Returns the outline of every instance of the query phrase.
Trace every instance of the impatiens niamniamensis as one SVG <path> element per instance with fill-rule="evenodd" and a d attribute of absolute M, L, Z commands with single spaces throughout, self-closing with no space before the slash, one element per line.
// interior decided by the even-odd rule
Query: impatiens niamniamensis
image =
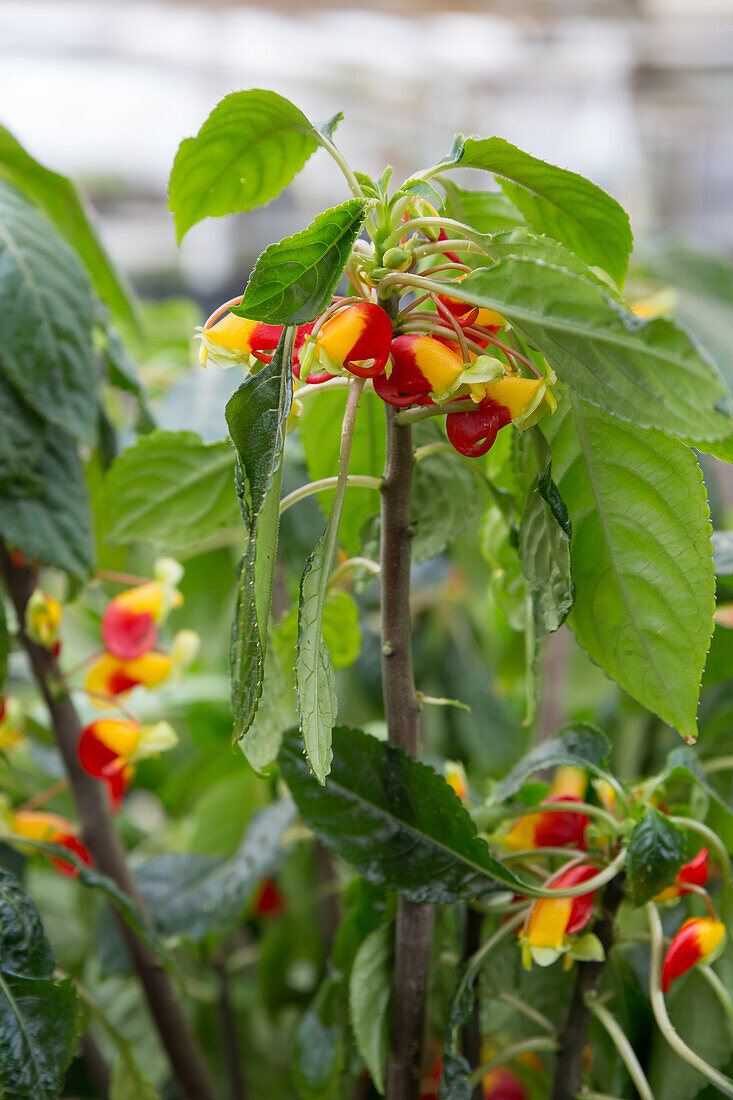
<path fill-rule="evenodd" d="M 144 726 L 130 719 L 112 718 L 95 720 L 82 731 L 77 748 L 80 764 L 89 774 L 106 782 L 114 807 L 118 806 L 134 774 L 134 767 L 139 761 L 156 755 L 175 746 L 178 741 L 177 735 L 169 723 L 163 721 Z"/>
<path fill-rule="evenodd" d="M 53 844 L 66 848 L 80 859 L 85 865 L 91 865 L 91 858 L 86 848 L 78 837 L 76 826 L 66 818 L 50 812 L 26 810 L 20 809 L 16 811 L 3 810 L 2 823 L 8 833 L 14 836 Z M 78 876 L 78 868 L 73 864 L 56 857 L 52 857 L 53 865 L 66 876 Z"/>
<path fill-rule="evenodd" d="M 706 963 L 714 959 L 723 948 L 725 936 L 725 927 L 722 922 L 711 918 L 694 917 L 686 920 L 673 938 L 665 955 L 662 976 L 662 988 L 664 993 L 668 992 L 672 982 L 700 963 Z"/>
<path fill-rule="evenodd" d="M 196 657 L 201 642 L 197 633 L 190 630 L 182 630 L 175 635 L 171 654 L 151 650 L 132 660 L 125 661 L 105 651 L 90 667 L 85 678 L 84 687 L 97 707 L 101 709 L 124 697 L 138 685 L 150 689 L 157 687 L 174 673 L 188 666 Z"/>
<path fill-rule="evenodd" d="M 455 344 L 445 339 L 419 334 L 403 334 L 391 341 L 391 364 L 387 371 L 374 380 L 375 392 L 387 403 L 397 407 L 430 403 L 432 394 L 438 399 L 457 382 L 464 370 L 463 360 Z"/>
<path fill-rule="evenodd" d="M 585 850 L 585 832 L 589 824 L 588 815 L 567 810 L 543 811 L 529 812 L 518 819 L 501 840 L 507 847 L 515 851 L 546 847 L 574 847 Z M 548 795 L 540 805 L 546 805 L 559 802 L 582 802 L 587 788 L 587 777 L 583 769 L 567 766 L 558 768 Z"/>
<path fill-rule="evenodd" d="M 60 649 L 59 630 L 62 619 L 62 606 L 58 599 L 36 588 L 31 595 L 26 606 L 24 627 L 27 637 L 36 644 L 52 651 L 57 655 Z"/>
<path fill-rule="evenodd" d="M 199 363 L 205 367 L 212 364 L 221 368 L 228 368 L 236 365 L 249 368 L 260 366 L 270 358 L 272 353 L 277 347 L 284 327 L 269 325 L 237 316 L 228 311 L 242 300 L 240 295 L 218 307 L 197 333 L 200 340 Z"/>
<path fill-rule="evenodd" d="M 298 347 L 294 360 L 294 372 L 300 380 L 307 381 L 315 367 L 319 375 L 333 376 L 343 371 L 359 377 L 373 378 L 383 372 L 389 356 L 392 339 L 392 323 L 388 314 L 377 304 L 366 302 L 345 302 L 341 308 L 337 299 L 332 312 L 327 312 L 323 323 L 315 322 Z"/>
<path fill-rule="evenodd" d="M 483 1100 L 529 1100 L 529 1094 L 525 1085 L 513 1071 L 507 1067 L 500 1066 L 485 1075 L 482 1081 L 482 1090 Z"/>
<path fill-rule="evenodd" d="M 676 900 L 680 897 L 691 893 L 690 886 L 702 887 L 706 885 L 709 875 L 709 851 L 708 847 L 703 847 L 694 858 L 685 863 L 676 875 L 674 883 L 662 891 L 654 900 L 661 903 Z"/>
<path fill-rule="evenodd" d="M 469 791 L 468 782 L 465 770 L 463 766 L 460 762 L 452 761 L 446 761 L 444 765 L 444 776 L 448 784 L 462 801 L 466 801 L 469 796 Z"/>
<path fill-rule="evenodd" d="M 533 961 L 541 966 L 549 966 L 561 955 L 566 954 L 571 958 L 603 958 L 601 944 L 592 936 L 583 937 L 580 944 L 573 944 L 573 936 L 587 926 L 592 916 L 595 891 L 573 897 L 539 898 L 534 902 L 528 918 L 520 932 L 523 965 L 529 970 Z M 560 890 L 577 886 L 595 877 L 599 869 L 589 864 L 578 864 L 552 878 L 548 885 L 549 889 Z"/>
<path fill-rule="evenodd" d="M 153 580 L 126 590 L 114 597 L 107 606 L 102 618 L 101 627 L 102 640 L 108 652 L 121 660 L 130 661 L 140 657 L 154 647 L 157 636 L 157 627 L 167 616 L 171 609 L 178 607 L 183 603 L 183 597 L 176 587 L 183 575 L 183 567 L 172 558 L 162 558 L 155 563 Z"/>
<path fill-rule="evenodd" d="M 23 711 L 17 700 L 13 698 L 7 699 L 0 695 L 0 751 L 7 753 L 17 747 L 23 739 Z"/>

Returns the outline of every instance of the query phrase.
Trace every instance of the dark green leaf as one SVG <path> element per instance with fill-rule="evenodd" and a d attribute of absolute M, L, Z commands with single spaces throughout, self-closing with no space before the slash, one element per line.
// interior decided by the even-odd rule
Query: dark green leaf
<path fill-rule="evenodd" d="M 528 779 L 536 772 L 563 765 L 597 768 L 603 769 L 607 765 L 611 750 L 611 745 L 607 737 L 599 728 L 586 724 L 578 724 L 568 728 L 529 751 L 495 788 L 494 797 L 497 801 L 505 801 L 517 793 Z"/>
<path fill-rule="evenodd" d="M 0 300 L 3 304 L 0 320 L 0 371 L 36 412 L 68 433 L 90 445 L 94 445 L 97 414 L 97 371 L 92 348 L 93 303 L 88 281 L 75 256 L 54 230 L 9 184 L 0 179 Z"/>
<path fill-rule="evenodd" d="M 53 952 L 44 932 L 38 912 L 13 875 L 0 870 L 0 968 L 4 973 L 31 978 L 47 978 L 52 976 L 55 964 Z"/>
<path fill-rule="evenodd" d="M 481 514 L 482 497 L 474 469 L 453 449 L 437 451 L 422 458 L 415 467 L 412 495 L 412 517 L 413 523 L 412 562 L 420 563 L 440 553 L 465 530 L 478 528 Z M 445 436 L 437 424 L 426 421 L 415 426 L 415 447 L 428 446 L 434 442 L 445 442 Z"/>
<path fill-rule="evenodd" d="M 43 564 L 56 567 L 77 578 L 86 578 L 93 568 L 93 547 L 88 493 L 76 442 L 65 433 L 48 425 L 45 449 L 36 466 L 29 471 L 36 483 L 16 485 L 9 492 L 0 487 L 0 531 L 7 542 Z"/>
<path fill-rule="evenodd" d="M 97 233 L 93 220 L 94 214 L 88 207 L 85 197 L 70 179 L 47 168 L 34 159 L 8 130 L 0 125 L 0 175 L 6 178 L 43 210 L 46 215 L 84 263 L 99 296 L 119 318 L 136 328 L 140 324 L 130 289 L 112 263 Z"/>
<path fill-rule="evenodd" d="M 568 621 L 582 645 L 610 678 L 690 739 L 695 737 L 699 685 L 712 631 L 714 584 L 708 503 L 700 469 L 691 450 L 658 432 L 644 431 L 609 416 L 588 404 L 571 397 L 542 427 L 552 446 L 554 476 L 570 513 L 573 531 L 572 555 L 576 600 Z"/>
<path fill-rule="evenodd" d="M 521 522 L 519 542 L 519 549 L 524 574 L 531 588 L 535 617 L 543 631 L 550 633 L 556 631 L 566 619 L 573 604 L 574 592 L 571 569 L 570 543 L 571 527 L 567 509 L 551 476 L 551 465 L 549 461 L 544 470 L 535 480 L 528 495 Z"/>
<path fill-rule="evenodd" d="M 178 148 L 169 183 L 169 207 L 174 214 L 179 242 L 192 226 L 207 216 L 220 216 L 252 209 L 276 197 L 302 168 L 319 143 L 316 131 L 304 114 L 291 102 L 271 90 L 252 89 L 229 94 L 215 107 L 195 137 L 184 140 Z"/>
<path fill-rule="evenodd" d="M 335 689 L 335 678 L 330 656 L 323 639 L 322 620 L 332 562 L 327 555 L 328 533 L 331 523 L 338 522 L 338 518 L 331 516 L 326 530 L 307 563 L 301 580 L 298 611 L 298 637 L 295 665 L 295 680 L 297 692 L 300 729 L 307 758 L 319 783 L 323 784 L 330 769 L 332 754 L 332 730 L 336 721 L 338 706 Z"/>
<path fill-rule="evenodd" d="M 122 452 L 112 465 L 105 482 L 106 509 L 111 520 L 105 541 L 115 544 L 148 541 L 172 551 L 195 547 L 225 530 L 239 529 L 241 522 L 234 481 L 234 459 L 231 446 L 226 442 L 207 444 L 194 432 L 155 431 Z"/>
<path fill-rule="evenodd" d="M 443 1057 L 442 1070 L 439 1095 L 441 1100 L 471 1100 L 474 1091 L 470 1082 L 470 1076 L 471 1068 L 465 1058 L 453 1051 L 445 1051 Z"/>
<path fill-rule="evenodd" d="M 491 267 L 477 269 L 451 291 L 455 297 L 499 311 L 545 356 L 558 375 L 577 394 L 607 412 L 643 427 L 656 427 L 671 434 L 696 440 L 719 440 L 731 434 L 731 417 L 720 409 L 726 398 L 726 389 L 714 369 L 683 330 L 664 318 L 644 322 L 620 305 L 613 294 L 592 281 L 532 257 L 509 256 Z"/>
<path fill-rule="evenodd" d="M 279 526 L 279 507 L 285 422 L 292 402 L 292 378 L 290 368 L 290 342 L 286 331 L 271 362 L 241 385 L 227 404 L 226 415 L 242 478 L 242 503 L 249 530 L 249 540 L 242 564 L 240 584 L 232 631 L 231 655 L 232 699 L 235 739 L 242 737 L 252 725 L 262 688 L 267 632 Z"/>
<path fill-rule="evenodd" d="M 238 743 L 250 766 L 259 774 L 267 775 L 277 758 L 282 741 L 283 730 L 290 723 L 290 719 L 283 720 L 282 713 L 281 699 L 286 686 L 286 680 L 280 664 L 279 653 L 270 651 L 266 662 L 261 696 L 253 722 L 244 738 Z"/>
<path fill-rule="evenodd" d="M 619 285 L 623 282 L 633 241 L 628 215 L 614 199 L 584 177 L 533 157 L 501 138 L 494 137 L 486 139 L 467 138 L 451 166 L 484 169 L 494 174 L 505 194 L 535 231 L 555 238 L 566 245 L 587 263 L 607 271 Z"/>
<path fill-rule="evenodd" d="M 303 1014 L 297 1028 L 294 1045 L 294 1075 L 298 1088 L 298 1096 L 306 1100 L 341 1100 L 341 1077 L 344 1066 L 347 1029 L 344 1000 L 340 993 L 341 979 L 330 974 L 321 985 L 314 1001 Z"/>
<path fill-rule="evenodd" d="M 449 216 L 466 224 L 476 231 L 483 234 L 493 234 L 524 225 L 526 221 L 516 206 L 501 192 L 491 192 L 464 190 L 450 181 L 445 181 L 446 190 L 445 213 Z"/>
<path fill-rule="evenodd" d="M 45 434 L 45 426 L 41 418 L 22 398 L 11 382 L 0 374 L 0 489 L 7 489 L 12 492 L 14 486 L 33 482 L 33 475 L 29 473 L 38 463 L 43 449 Z"/>
<path fill-rule="evenodd" d="M 83 1012 L 71 979 L 58 982 L 48 979 L 33 979 L 0 973 L 0 1086 L 4 1100 L 57 1100 L 60 1094 L 63 1076 L 75 1053 L 83 1024 Z"/>
<path fill-rule="evenodd" d="M 358 869 L 368 880 L 399 891 L 412 900 L 422 902 L 448 902 L 496 891 L 498 882 L 521 890 L 520 882 L 491 856 L 487 845 L 477 835 L 473 821 L 449 785 L 430 768 L 396 748 L 358 730 L 336 727 L 333 732 L 334 761 L 324 789 L 311 778 L 297 735 L 293 730 L 285 738 L 280 758 L 282 771 L 305 821 L 325 844 Z"/>
<path fill-rule="evenodd" d="M 379 927 L 367 936 L 357 951 L 352 966 L 349 985 L 349 999 L 350 1017 L 358 1049 L 368 1069 L 375 1087 L 379 1093 L 384 1094 L 386 1064 L 389 1044 L 389 1019 L 388 1014 L 392 985 L 392 967 L 394 936 L 394 925 L 390 922 Z"/>
<path fill-rule="evenodd" d="M 299 431 L 305 448 L 309 479 L 316 480 L 337 474 L 341 430 L 346 400 L 346 391 L 323 392 L 305 402 L 299 422 Z M 384 410 L 382 401 L 376 394 L 365 392 L 362 396 L 354 430 L 349 468 L 349 474 L 363 474 L 380 477 L 383 471 L 385 452 Z M 379 511 L 379 496 L 374 490 L 354 487 L 347 489 L 339 527 L 339 540 L 350 556 L 357 555 L 361 548 L 361 531 L 368 519 Z M 334 491 L 320 493 L 318 498 L 325 512 L 329 511 Z"/>
<path fill-rule="evenodd" d="M 330 303 L 356 239 L 365 220 L 367 205 L 363 200 L 351 199 L 318 215 L 305 230 L 269 246 L 259 257 L 248 282 L 241 303 L 231 311 L 239 316 L 274 324 L 304 324 L 314 320 Z"/>
<path fill-rule="evenodd" d="M 648 807 L 640 821 L 636 825 L 630 837 L 626 855 L 626 878 L 632 901 L 637 906 L 643 905 L 672 883 L 684 861 L 686 852 L 685 835 L 662 814 L 652 807 Z"/>

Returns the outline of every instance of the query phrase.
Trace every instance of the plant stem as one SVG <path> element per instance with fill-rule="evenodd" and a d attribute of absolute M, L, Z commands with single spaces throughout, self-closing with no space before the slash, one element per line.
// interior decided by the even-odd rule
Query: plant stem
<path fill-rule="evenodd" d="M 146 907 L 127 864 L 126 858 L 115 829 L 105 786 L 83 770 L 77 756 L 77 745 L 82 729 L 78 715 L 69 695 L 60 666 L 51 652 L 31 641 L 23 629 L 26 606 L 37 584 L 36 569 L 13 564 L 4 544 L 0 542 L 0 560 L 8 594 L 14 606 L 20 627 L 19 637 L 28 657 L 34 677 L 49 711 L 54 733 L 69 779 L 84 842 L 91 854 L 97 869 L 114 880 L 118 887 L 131 898 L 145 915 Z M 134 968 L 138 975 L 155 1024 L 168 1057 L 182 1097 L 186 1100 L 216 1100 L 199 1048 L 181 1006 L 176 998 L 168 976 L 158 961 L 120 918 L 120 929 Z"/>
<path fill-rule="evenodd" d="M 237 1019 L 231 1000 L 230 991 L 230 972 L 224 960 L 219 960 L 212 965 L 217 978 L 218 986 L 217 1006 L 221 1031 L 221 1039 L 227 1078 L 229 1085 L 229 1100 L 246 1100 L 247 1092 L 243 1072 L 240 1052 Z"/>
<path fill-rule="evenodd" d="M 472 1071 L 481 1064 L 481 1047 L 480 1006 L 477 986 L 478 980 L 476 976 L 473 983 L 473 1003 L 471 1016 L 464 1026 L 462 1038 L 463 1055 Z M 464 962 L 468 963 L 481 946 L 481 935 L 484 918 L 484 914 L 467 906 L 464 940 Z M 482 1092 L 480 1082 L 473 1089 L 472 1100 L 481 1100 Z"/>
<path fill-rule="evenodd" d="M 587 997 L 587 1005 L 606 1031 L 616 1047 L 624 1063 L 639 1096 L 640 1100 L 654 1100 L 653 1094 L 642 1068 L 630 1043 L 614 1016 L 604 1006 L 600 1004 L 595 996 Z"/>
<path fill-rule="evenodd" d="M 412 525 L 411 518 L 411 486 L 414 461 L 411 427 L 397 424 L 393 408 L 386 406 L 386 459 L 381 491 L 380 587 L 382 627 L 382 682 L 385 714 L 390 742 L 417 757 L 419 746 L 418 729 L 419 711 L 412 666 L 410 610 L 409 605 Z M 393 1026 L 387 1071 L 386 1092 L 388 1100 L 417 1100 L 420 1081 L 430 952 L 433 929 L 433 907 L 399 898 L 396 925 Z"/>
<path fill-rule="evenodd" d="M 733 876 L 730 857 L 725 846 L 717 834 L 703 823 L 691 818 L 676 816 L 668 818 L 673 824 L 681 828 L 698 833 L 715 852 L 721 866 L 722 881 L 721 886 L 721 910 L 724 923 L 729 924 L 733 917 Z"/>
<path fill-rule="evenodd" d="M 579 962 L 576 980 L 569 1011 L 560 1038 L 560 1046 L 556 1061 L 551 1100 L 574 1100 L 580 1089 L 583 1065 L 583 1053 L 586 1045 L 591 1013 L 587 1001 L 597 993 L 608 953 L 613 943 L 615 916 L 623 897 L 624 874 L 620 873 L 613 878 L 604 892 L 601 904 L 602 913 L 594 923 L 592 930 L 602 944 L 605 957 L 603 961 Z"/>
<path fill-rule="evenodd" d="M 337 488 L 342 479 L 340 475 L 323 478 L 306 484 L 294 490 L 282 499 L 280 503 L 280 516 L 296 503 L 320 492 Z M 350 486 L 374 489 L 380 489 L 380 478 L 368 475 L 346 475 L 345 484 Z"/>
<path fill-rule="evenodd" d="M 110 1069 L 104 1057 L 96 1040 L 88 1029 L 82 1037 L 80 1049 L 80 1053 L 85 1063 L 93 1085 L 103 1100 L 107 1100 L 109 1092 L 110 1080 Z"/>

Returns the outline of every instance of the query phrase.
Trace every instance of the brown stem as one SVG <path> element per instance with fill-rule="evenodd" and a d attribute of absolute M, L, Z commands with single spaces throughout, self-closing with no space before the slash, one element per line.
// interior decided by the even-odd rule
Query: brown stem
<path fill-rule="evenodd" d="M 414 756 L 418 756 L 418 707 L 412 667 L 410 612 L 409 608 L 411 545 L 411 484 L 414 459 L 411 427 L 397 424 L 393 408 L 387 407 L 387 453 L 381 493 L 381 550 L 382 681 L 385 712 L 390 742 Z M 433 907 L 399 898 L 396 925 L 393 1027 L 387 1072 L 387 1100 L 417 1100 L 420 1080 L 430 953 L 433 929 Z"/>
<path fill-rule="evenodd" d="M 316 879 L 320 895 L 320 900 L 318 904 L 319 918 L 326 960 L 330 957 L 334 941 L 341 920 L 341 910 L 338 892 L 334 888 L 336 881 L 336 871 L 333 856 L 329 849 L 316 840 L 314 848 Z"/>
<path fill-rule="evenodd" d="M 230 995 L 230 975 L 225 962 L 219 961 L 213 965 L 218 981 L 218 999 L 217 1003 L 221 1032 L 222 1045 L 227 1079 L 229 1083 L 229 1092 L 230 1100 L 246 1100 L 247 1091 L 244 1076 L 240 1049 L 236 1014 L 233 1008 Z"/>
<path fill-rule="evenodd" d="M 462 1041 L 463 1055 L 472 1070 L 477 1069 L 482 1063 L 481 1052 L 480 1010 L 478 994 L 478 976 L 474 984 L 474 998 L 471 1016 L 463 1028 Z M 466 913 L 466 922 L 464 940 L 464 961 L 467 963 L 481 946 L 481 934 L 484 917 L 480 911 L 474 909 L 469 906 Z M 472 1095 L 472 1100 L 481 1100 L 483 1093 L 480 1081 L 474 1089 Z"/>
<path fill-rule="evenodd" d="M 9 596 L 14 606 L 20 626 L 20 641 L 27 654 L 34 677 L 48 708 L 54 733 L 69 779 L 83 840 L 98 870 L 112 879 L 145 914 L 145 905 L 129 868 L 115 828 L 104 784 L 86 773 L 82 768 L 77 757 L 77 746 L 81 731 L 81 723 L 67 690 L 61 668 L 51 652 L 31 641 L 23 630 L 26 605 L 37 584 L 36 571 L 31 567 L 14 565 L 4 545 L 0 541 L 0 561 Z M 168 1056 L 182 1096 L 187 1100 L 216 1100 L 199 1049 L 182 1008 L 175 996 L 169 977 L 157 959 L 136 937 L 125 922 L 118 917 L 122 934 L 133 965 L 138 975 L 154 1021 Z"/>
<path fill-rule="evenodd" d="M 575 1100 L 581 1087 L 584 1051 L 587 1041 L 589 1026 L 592 1014 L 587 1005 L 587 998 L 597 993 L 605 964 L 605 958 L 601 962 L 578 962 L 577 975 L 569 1012 L 560 1036 L 560 1044 L 556 1061 L 551 1100 Z M 603 894 L 600 915 L 594 923 L 592 930 L 602 944 L 606 958 L 613 943 L 615 916 L 624 895 L 624 876 L 622 872 L 610 881 Z"/>
<path fill-rule="evenodd" d="M 107 1100 L 110 1086 L 110 1069 L 92 1033 L 87 1030 L 82 1037 L 80 1053 L 85 1063 L 89 1076 L 94 1087 L 97 1091 L 101 1100 Z"/>

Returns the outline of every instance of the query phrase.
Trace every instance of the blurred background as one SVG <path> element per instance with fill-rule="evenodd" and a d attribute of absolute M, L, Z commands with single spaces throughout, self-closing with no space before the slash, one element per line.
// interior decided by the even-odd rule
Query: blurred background
<path fill-rule="evenodd" d="M 178 251 L 166 205 L 166 181 L 179 140 L 195 133 L 217 100 L 232 90 L 265 85 L 291 98 L 317 123 L 344 110 L 338 140 L 356 167 L 376 173 L 389 161 L 399 178 L 447 153 L 455 131 L 503 136 L 535 154 L 588 175 L 627 206 L 638 237 L 648 238 L 671 228 L 727 250 L 733 242 L 733 0 L 442 0 L 384 0 L 374 3 L 171 3 L 94 0 L 0 0 L 0 120 L 41 161 L 82 181 L 100 215 L 102 234 L 114 258 L 139 289 L 154 294 L 185 293 L 208 304 L 240 291 L 253 260 L 267 243 L 303 226 L 320 207 L 345 197 L 339 170 L 325 156 L 315 156 L 285 196 L 257 214 L 198 225 Z"/>

